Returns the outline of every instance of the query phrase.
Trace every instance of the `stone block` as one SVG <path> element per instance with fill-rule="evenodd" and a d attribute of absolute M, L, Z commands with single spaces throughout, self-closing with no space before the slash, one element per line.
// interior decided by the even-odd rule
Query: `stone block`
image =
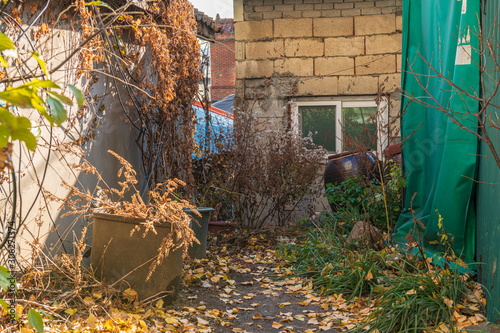
<path fill-rule="evenodd" d="M 235 34 L 236 40 L 242 41 L 245 40 L 255 40 L 273 38 L 273 20 L 263 20 L 261 21 L 242 21 L 234 23 L 235 27 Z"/>
<path fill-rule="evenodd" d="M 263 16 L 262 13 L 245 13 L 244 16 L 245 21 L 253 21 L 262 20 Z"/>
<path fill-rule="evenodd" d="M 276 39 L 271 41 L 253 42 L 248 42 L 245 47 L 246 55 L 246 59 L 267 59 L 278 58 L 284 55 L 284 41 L 281 39 Z"/>
<path fill-rule="evenodd" d="M 338 94 L 338 77 L 312 77 L 310 78 L 306 78 L 298 83 L 298 95 L 301 96 L 307 95 L 318 96 L 334 96 Z"/>
<path fill-rule="evenodd" d="M 365 37 L 366 39 L 366 54 L 381 54 L 401 52 L 402 46 L 402 34 L 398 34 L 386 35 L 374 35 Z"/>
<path fill-rule="evenodd" d="M 301 18 L 302 16 L 302 12 L 300 11 L 285 11 L 287 12 L 283 12 L 283 18 Z"/>
<path fill-rule="evenodd" d="M 395 0 L 386 0 L 382 1 L 378 0 L 380 1 L 376 1 L 376 7 L 395 7 L 396 5 L 396 4 Z"/>
<path fill-rule="evenodd" d="M 353 17 L 361 15 L 361 9 L 346 9 L 341 11 L 341 16 L 346 17 Z"/>
<path fill-rule="evenodd" d="M 402 60 L 402 56 L 401 54 L 397 54 L 396 57 L 396 62 L 397 72 L 401 72 L 402 67 L 403 65 Z"/>
<path fill-rule="evenodd" d="M 313 24 L 313 32 L 315 37 L 327 37 L 348 36 L 353 35 L 354 29 L 353 22 L 353 18 L 345 17 L 333 17 L 331 18 L 318 18 L 314 19 Z"/>
<path fill-rule="evenodd" d="M 371 8 L 375 7 L 375 5 L 374 1 L 367 1 L 363 2 L 356 2 L 355 4 L 355 8 Z"/>
<path fill-rule="evenodd" d="M 301 0 L 284 0 L 283 3 L 286 4 L 293 4 L 298 5 L 303 3 L 303 1 Z"/>
<path fill-rule="evenodd" d="M 244 78 L 257 78 L 268 77 L 273 74 L 273 60 L 247 60 L 245 61 L 236 61 L 236 77 L 241 79 Z"/>
<path fill-rule="evenodd" d="M 361 15 L 377 15 L 382 13 L 382 8 L 365 8 L 361 9 Z"/>
<path fill-rule="evenodd" d="M 273 11 L 271 12 L 264 12 L 263 15 L 263 19 L 267 20 L 280 19 L 282 18 L 282 12 L 278 11 Z"/>
<path fill-rule="evenodd" d="M 283 4 L 283 0 L 264 0 L 264 5 L 276 5 Z"/>
<path fill-rule="evenodd" d="M 379 89 L 384 93 L 392 93 L 397 91 L 401 91 L 401 74 L 397 73 L 396 74 L 392 74 L 384 75 L 379 76 Z"/>
<path fill-rule="evenodd" d="M 321 11 L 317 10 L 310 10 L 308 11 L 303 11 L 302 13 L 302 17 L 312 18 L 316 18 L 321 17 Z"/>
<path fill-rule="evenodd" d="M 275 5 L 274 8 L 275 11 L 292 11 L 294 10 L 294 6 L 292 5 Z"/>
<path fill-rule="evenodd" d="M 354 8 L 354 3 L 336 3 L 335 5 L 334 3 L 334 8 L 337 9 L 350 9 Z"/>
<path fill-rule="evenodd" d="M 317 57 L 324 56 L 324 49 L 325 45 L 322 40 L 318 39 L 308 38 L 303 38 L 299 39 L 285 39 L 285 53 L 286 57 Z"/>
<path fill-rule="evenodd" d="M 341 16 L 341 10 L 323 10 L 325 11 L 321 11 L 321 17 L 325 18 L 332 17 L 337 17 Z"/>
<path fill-rule="evenodd" d="M 300 19 L 278 19 L 274 20 L 274 37 L 312 37 L 312 18 L 302 18 Z"/>
<path fill-rule="evenodd" d="M 397 8 L 393 7 L 385 7 L 381 8 L 382 10 L 382 14 L 386 14 L 397 13 Z"/>
<path fill-rule="evenodd" d="M 403 24 L 403 20 L 401 15 L 397 15 L 396 18 L 396 31 L 401 32 L 403 28 L 402 26 Z"/>
<path fill-rule="evenodd" d="M 389 34 L 394 33 L 396 28 L 395 21 L 395 14 L 389 14 L 387 15 L 375 15 L 359 16 L 354 18 L 354 27 L 356 35 L 362 35 L 385 34 Z"/>
<path fill-rule="evenodd" d="M 244 60 L 245 58 L 245 43 L 243 42 L 236 42 L 235 45 L 235 59 L 238 60 Z"/>
<path fill-rule="evenodd" d="M 317 76 L 321 75 L 325 76 L 338 75 L 349 75 L 354 74 L 354 59 L 347 57 L 325 57 L 314 59 L 315 65 L 315 69 L 314 74 Z"/>
<path fill-rule="evenodd" d="M 274 65 L 274 72 L 284 75 L 299 76 L 314 76 L 314 60 L 309 58 L 286 58 L 284 59 L 275 60 Z"/>
<path fill-rule="evenodd" d="M 345 37 L 325 38 L 325 56 L 329 57 L 334 56 L 355 56 L 364 55 L 364 41 L 365 37 L 359 36 L 361 37 Z"/>
<path fill-rule="evenodd" d="M 362 56 L 356 57 L 356 74 L 359 75 L 375 74 L 396 73 L 396 59 L 395 55 L 370 55 L 368 56 Z"/>
<path fill-rule="evenodd" d="M 299 4 L 295 5 L 295 10 L 313 10 L 315 5 L 311 4 Z"/>
<path fill-rule="evenodd" d="M 266 6 L 255 6 L 254 8 L 254 12 L 269 12 L 274 10 L 272 9 L 274 9 L 272 5 L 268 5 Z"/>
<path fill-rule="evenodd" d="M 333 4 L 315 4 L 314 7 L 315 10 L 329 10 L 333 9 Z"/>
<path fill-rule="evenodd" d="M 338 80 L 338 95 L 357 95 L 378 94 L 378 77 L 368 76 L 341 76 Z"/>

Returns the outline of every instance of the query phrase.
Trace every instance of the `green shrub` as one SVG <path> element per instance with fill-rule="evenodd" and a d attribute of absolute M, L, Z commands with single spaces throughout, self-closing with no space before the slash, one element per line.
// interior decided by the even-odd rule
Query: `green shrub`
<path fill-rule="evenodd" d="M 374 226 L 387 231 L 388 227 L 392 229 L 396 222 L 401 211 L 402 201 L 402 190 L 407 183 L 401 175 L 401 168 L 394 164 L 390 168 L 382 183 L 375 179 L 371 180 L 361 176 L 348 179 L 340 184 L 328 184 L 325 192 L 325 196 L 328 200 L 329 204 L 333 204 L 341 211 L 347 210 L 351 212 L 355 212 L 360 215 L 360 220 L 368 220 L 372 222 Z"/>

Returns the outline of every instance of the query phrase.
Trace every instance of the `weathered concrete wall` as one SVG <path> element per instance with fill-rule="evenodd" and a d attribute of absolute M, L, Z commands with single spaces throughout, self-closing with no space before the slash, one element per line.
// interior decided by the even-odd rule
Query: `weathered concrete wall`
<path fill-rule="evenodd" d="M 282 108 L 290 96 L 294 101 L 305 97 L 327 98 L 345 96 L 375 96 L 380 93 L 389 94 L 400 91 L 401 31 L 402 31 L 401 0 L 377 1 L 349 0 L 243 0 L 243 21 L 235 22 L 236 38 L 236 107 L 245 108 L 252 107 L 271 117 L 282 115 Z"/>
<path fill-rule="evenodd" d="M 96 73 L 88 93 L 87 106 L 84 111 L 78 110 L 76 106 L 67 108 L 69 120 L 60 127 L 51 128 L 35 110 L 19 110 L 40 125 L 42 135 L 38 141 L 39 145 L 35 153 L 28 152 L 24 146 L 15 145 L 13 160 L 18 184 L 17 221 L 16 225 L 19 231 L 16 241 L 17 259 L 21 265 L 37 263 L 45 256 L 41 253 L 73 252 L 73 241 L 80 237 L 82 228 L 90 222 L 72 217 L 61 219 L 60 204 L 48 200 L 41 189 L 63 198 L 69 193 L 61 184 L 63 180 L 71 185 L 78 184 L 83 188 L 93 190 L 96 184 L 95 177 L 81 174 L 71 167 L 71 163 L 78 163 L 79 159 L 63 152 L 58 146 L 64 143 L 76 142 L 88 135 L 89 141 L 81 140 L 79 145 L 84 151 L 89 161 L 100 171 L 102 176 L 110 186 L 117 186 L 117 173 L 120 165 L 116 159 L 106 152 L 111 149 L 132 163 L 138 172 L 140 164 L 140 152 L 135 142 L 137 134 L 126 121 L 126 117 L 121 102 L 126 103 L 128 99 L 125 86 L 108 75 Z M 39 34 L 43 23 L 54 21 L 60 11 L 51 6 L 19 41 L 18 49 L 22 58 L 26 58 L 31 51 L 37 51 L 46 62 L 49 71 L 57 66 L 71 53 L 71 49 L 82 41 L 78 22 L 72 21 L 69 12 L 66 18 L 61 19 L 56 27 L 50 27 L 48 34 Z M 67 83 L 87 88 L 89 82 L 83 82 L 77 78 L 76 73 L 79 64 L 77 55 L 50 78 L 62 87 Z M 0 198 L 1 223 L 5 223 L 3 212 L 11 210 L 13 189 L 8 183 L 4 181 Z M 20 20 L 24 30 L 39 12 L 26 10 L 21 13 Z M 4 30 L 14 41 L 22 33 L 18 30 L 11 28 Z M 92 231 L 91 227 L 86 234 L 85 243 L 90 244 Z M 0 260 L 5 260 L 7 248 L 0 250 Z M 65 87 L 64 95 L 72 97 L 71 92 Z M 106 71 L 110 68 L 103 68 L 96 65 L 97 70 Z M 37 2 L 32 1 L 25 4 L 26 8 Z M 37 67 L 36 62 L 32 61 L 28 65 Z"/>

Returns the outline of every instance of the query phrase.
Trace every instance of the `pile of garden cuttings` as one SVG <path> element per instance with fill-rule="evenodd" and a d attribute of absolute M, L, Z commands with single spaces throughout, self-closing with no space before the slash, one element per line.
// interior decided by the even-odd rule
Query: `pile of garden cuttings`
<path fill-rule="evenodd" d="M 207 259 L 192 261 L 185 265 L 183 287 L 177 301 L 171 305 L 164 304 L 162 300 L 140 301 L 133 289 L 119 289 L 117 285 L 105 285 L 98 281 L 80 265 L 81 257 L 62 256 L 43 269 L 32 269 L 18 279 L 17 308 L 21 324 L 21 332 L 37 332 L 37 323 L 28 323 L 27 316 L 29 309 L 37 309 L 43 319 L 45 332 L 305 332 L 389 332 L 416 331 L 456 332 L 466 327 L 487 321 L 483 314 L 485 300 L 480 287 L 472 281 L 471 277 L 447 266 L 435 267 L 415 255 L 407 255 L 389 247 L 378 251 L 347 243 L 340 230 L 347 225 L 335 222 L 335 218 L 323 218 L 300 228 L 301 232 L 278 236 L 267 233 L 222 233 L 212 236 Z M 10 324 L 5 311 L 1 327 L 17 333 L 18 328 Z"/>

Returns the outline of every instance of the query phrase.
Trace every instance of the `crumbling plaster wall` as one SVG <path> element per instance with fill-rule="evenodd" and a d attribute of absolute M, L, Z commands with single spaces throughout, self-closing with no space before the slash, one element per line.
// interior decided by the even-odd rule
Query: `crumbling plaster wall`
<path fill-rule="evenodd" d="M 344 97 L 376 96 L 380 93 L 393 96 L 390 114 L 397 117 L 399 110 L 400 73 L 401 63 L 402 0 L 367 1 L 359 0 L 243 0 L 243 21 L 235 22 L 236 53 L 236 92 L 235 107 L 249 110 L 260 111 L 264 117 L 284 117 L 284 109 L 289 97 L 293 100 L 316 99 L 338 99 Z"/>

